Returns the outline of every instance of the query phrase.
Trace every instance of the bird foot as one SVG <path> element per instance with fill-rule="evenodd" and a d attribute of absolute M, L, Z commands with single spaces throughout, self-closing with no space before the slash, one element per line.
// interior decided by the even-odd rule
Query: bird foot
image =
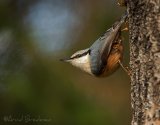
<path fill-rule="evenodd" d="M 129 67 L 123 65 L 121 61 L 120 60 L 118 61 L 123 70 L 129 75 L 127 76 L 131 76 L 131 71 Z"/>
<path fill-rule="evenodd" d="M 117 0 L 117 3 L 118 5 L 124 7 L 122 6 L 127 6 L 127 0 Z"/>

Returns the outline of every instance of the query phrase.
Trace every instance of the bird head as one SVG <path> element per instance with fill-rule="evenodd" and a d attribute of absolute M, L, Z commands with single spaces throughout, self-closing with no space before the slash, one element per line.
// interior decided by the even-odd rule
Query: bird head
<path fill-rule="evenodd" d="M 71 57 L 63 59 L 61 59 L 61 61 L 68 62 L 72 64 L 74 66 L 81 69 L 81 70 L 86 72 L 92 75 L 93 75 L 91 71 L 90 58 L 90 50 L 88 49 L 83 49 L 85 50 L 80 50 L 74 53 Z"/>

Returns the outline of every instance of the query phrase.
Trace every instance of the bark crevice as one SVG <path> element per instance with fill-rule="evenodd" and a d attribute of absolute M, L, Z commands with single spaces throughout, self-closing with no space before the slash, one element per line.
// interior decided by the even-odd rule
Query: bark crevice
<path fill-rule="evenodd" d="M 127 8 L 129 13 L 129 28 L 130 50 L 130 65 L 132 74 L 131 75 L 131 103 L 133 116 L 132 121 L 132 125 L 160 125 L 160 0 L 128 0 Z"/>

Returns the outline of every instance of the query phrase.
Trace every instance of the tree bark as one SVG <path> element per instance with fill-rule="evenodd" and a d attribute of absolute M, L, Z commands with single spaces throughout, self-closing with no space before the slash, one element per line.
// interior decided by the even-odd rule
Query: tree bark
<path fill-rule="evenodd" d="M 160 125 L 160 0 L 128 0 L 127 5 L 127 9 L 129 13 L 129 28 L 130 50 L 130 58 L 131 78 L 131 96 L 132 118 L 132 125 Z"/>

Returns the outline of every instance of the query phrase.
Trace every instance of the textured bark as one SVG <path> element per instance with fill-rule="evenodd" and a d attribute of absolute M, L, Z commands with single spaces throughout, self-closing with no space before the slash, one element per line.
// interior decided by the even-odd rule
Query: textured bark
<path fill-rule="evenodd" d="M 160 125 L 160 0 L 128 0 L 127 8 L 129 13 L 129 28 L 130 50 L 130 65 L 132 74 L 131 75 L 131 103 L 133 116 L 132 119 L 132 125 Z"/>

